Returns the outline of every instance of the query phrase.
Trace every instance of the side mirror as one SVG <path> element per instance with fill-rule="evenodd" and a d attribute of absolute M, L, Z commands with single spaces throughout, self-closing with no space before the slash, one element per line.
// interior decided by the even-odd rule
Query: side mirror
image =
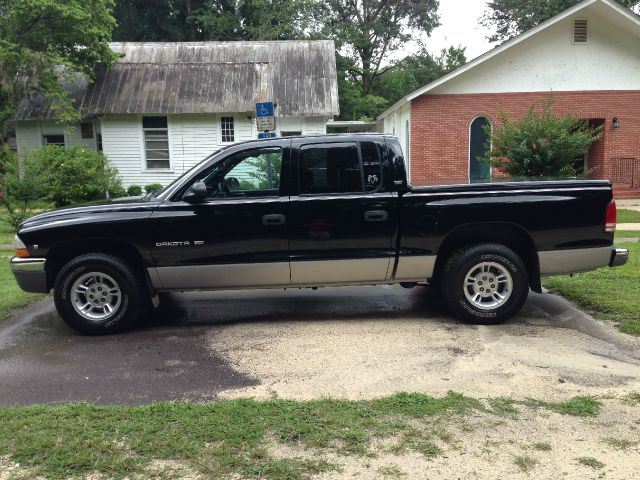
<path fill-rule="evenodd" d="M 201 181 L 197 181 L 183 194 L 182 200 L 189 203 L 198 203 L 204 201 L 208 197 L 208 193 L 207 188 L 205 183 Z"/>

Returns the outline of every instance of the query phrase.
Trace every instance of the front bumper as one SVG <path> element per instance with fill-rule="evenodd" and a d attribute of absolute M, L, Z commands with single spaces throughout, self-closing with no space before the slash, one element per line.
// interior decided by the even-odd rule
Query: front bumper
<path fill-rule="evenodd" d="M 25 291 L 35 293 L 48 293 L 47 281 L 45 267 L 46 259 L 42 258 L 29 258 L 13 257 L 11 260 L 11 270 L 20 288 Z"/>
<path fill-rule="evenodd" d="M 628 250 L 623 248 L 615 247 L 612 252 L 609 267 L 615 267 L 623 265 L 628 261 L 629 254 Z"/>

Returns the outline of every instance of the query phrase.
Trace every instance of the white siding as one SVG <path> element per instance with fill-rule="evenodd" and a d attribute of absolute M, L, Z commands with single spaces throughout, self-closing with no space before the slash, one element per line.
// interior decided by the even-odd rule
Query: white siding
<path fill-rule="evenodd" d="M 83 145 L 92 149 L 96 149 L 96 137 L 95 126 L 93 138 L 89 139 L 82 139 L 80 124 L 77 124 L 70 128 L 51 120 L 49 121 L 22 121 L 16 123 L 16 134 L 18 150 L 20 152 L 35 150 L 43 146 L 43 135 L 52 134 L 59 134 L 65 136 L 65 145 L 69 146 L 78 145 Z"/>
<path fill-rule="evenodd" d="M 217 117 L 213 115 L 170 116 L 171 155 L 171 165 L 176 175 L 180 174 L 202 160 L 220 147 L 220 130 Z M 165 185 L 161 180 L 157 181 Z"/>
<path fill-rule="evenodd" d="M 411 124 L 411 103 L 406 103 L 400 108 L 396 110 L 382 119 L 376 129 L 379 130 L 381 125 L 382 133 L 392 134 L 398 137 L 401 146 L 404 153 L 408 177 L 410 178 L 411 165 L 410 152 L 410 148 L 407 132 L 410 136 Z M 409 122 L 409 127 L 407 130 L 407 122 Z"/>
<path fill-rule="evenodd" d="M 328 117 L 308 117 L 304 119 L 304 125 L 302 131 L 303 135 L 322 134 L 326 134 L 326 125 L 329 119 Z"/>
<path fill-rule="evenodd" d="M 170 157 L 171 170 L 148 170 L 145 163 L 142 124 L 142 115 L 105 116 L 96 122 L 93 139 L 82 139 L 80 125 L 65 134 L 66 145 L 83 144 L 91 148 L 96 149 L 97 132 L 102 132 L 103 152 L 118 170 L 125 187 L 135 184 L 143 187 L 151 183 L 159 183 L 164 186 L 188 169 L 228 143 L 222 143 L 220 123 L 222 116 L 234 116 L 235 143 L 258 138 L 255 120 L 250 113 L 223 113 L 225 114 L 173 115 L 168 117 Z M 54 122 L 18 122 L 16 126 L 16 134 L 19 149 L 35 149 L 41 147 L 43 133 L 63 133 L 64 127 Z M 309 117 L 307 118 L 276 118 L 277 131 L 300 131 L 304 134 L 325 134 L 328 117 Z"/>
<path fill-rule="evenodd" d="M 96 138 L 96 129 L 94 124 L 93 129 L 93 137 L 91 138 L 83 139 L 82 137 L 80 125 L 78 124 L 70 131 L 65 134 L 65 144 L 69 146 L 74 145 L 82 145 L 88 148 L 95 150 L 97 149 Z"/>
<path fill-rule="evenodd" d="M 15 128 L 16 132 L 16 140 L 18 152 L 22 153 L 40 148 L 42 144 L 41 132 L 39 122 L 16 122 Z"/>
<path fill-rule="evenodd" d="M 112 116 L 101 119 L 101 125 L 103 152 L 118 170 L 125 187 L 134 184 L 143 186 L 150 183 L 168 183 L 173 176 L 170 172 L 160 175 L 160 181 L 157 173 L 149 173 L 145 171 L 143 162 L 142 141 L 142 132 L 140 119 L 136 116 L 127 116 L 117 117 Z"/>
<path fill-rule="evenodd" d="M 221 141 L 220 120 L 222 116 L 234 116 L 235 142 L 255 139 L 257 135 L 254 121 L 248 118 L 249 114 L 226 113 L 224 114 L 198 115 L 173 115 L 168 117 L 170 157 L 171 170 L 147 170 L 145 165 L 142 125 L 141 127 L 142 116 L 135 115 L 118 117 L 105 116 L 102 121 L 103 151 L 118 169 L 125 187 L 133 184 L 143 186 L 152 183 L 159 183 L 164 186 L 221 147 L 229 144 Z"/>
<path fill-rule="evenodd" d="M 588 9 L 565 19 L 439 86 L 428 92 L 435 94 L 461 94 L 484 93 L 558 91 L 613 90 L 640 90 L 640 44 L 638 37 L 614 25 Z M 572 43 L 573 19 L 588 19 L 588 43 L 577 45 Z"/>

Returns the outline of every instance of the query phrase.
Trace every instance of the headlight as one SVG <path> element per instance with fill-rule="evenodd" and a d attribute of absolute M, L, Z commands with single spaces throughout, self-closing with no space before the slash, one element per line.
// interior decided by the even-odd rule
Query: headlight
<path fill-rule="evenodd" d="M 28 257 L 31 255 L 30 254 L 26 246 L 22 240 L 17 236 L 19 235 L 15 235 L 14 240 L 14 244 L 16 255 L 19 257 Z"/>

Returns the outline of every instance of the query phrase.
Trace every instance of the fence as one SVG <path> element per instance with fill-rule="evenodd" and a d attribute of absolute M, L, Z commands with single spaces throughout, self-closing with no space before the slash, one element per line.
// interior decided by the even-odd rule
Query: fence
<path fill-rule="evenodd" d="M 613 171 L 611 181 L 615 184 L 630 186 L 632 188 L 640 188 L 640 159 L 633 157 L 628 157 L 624 158 L 612 158 Z"/>

